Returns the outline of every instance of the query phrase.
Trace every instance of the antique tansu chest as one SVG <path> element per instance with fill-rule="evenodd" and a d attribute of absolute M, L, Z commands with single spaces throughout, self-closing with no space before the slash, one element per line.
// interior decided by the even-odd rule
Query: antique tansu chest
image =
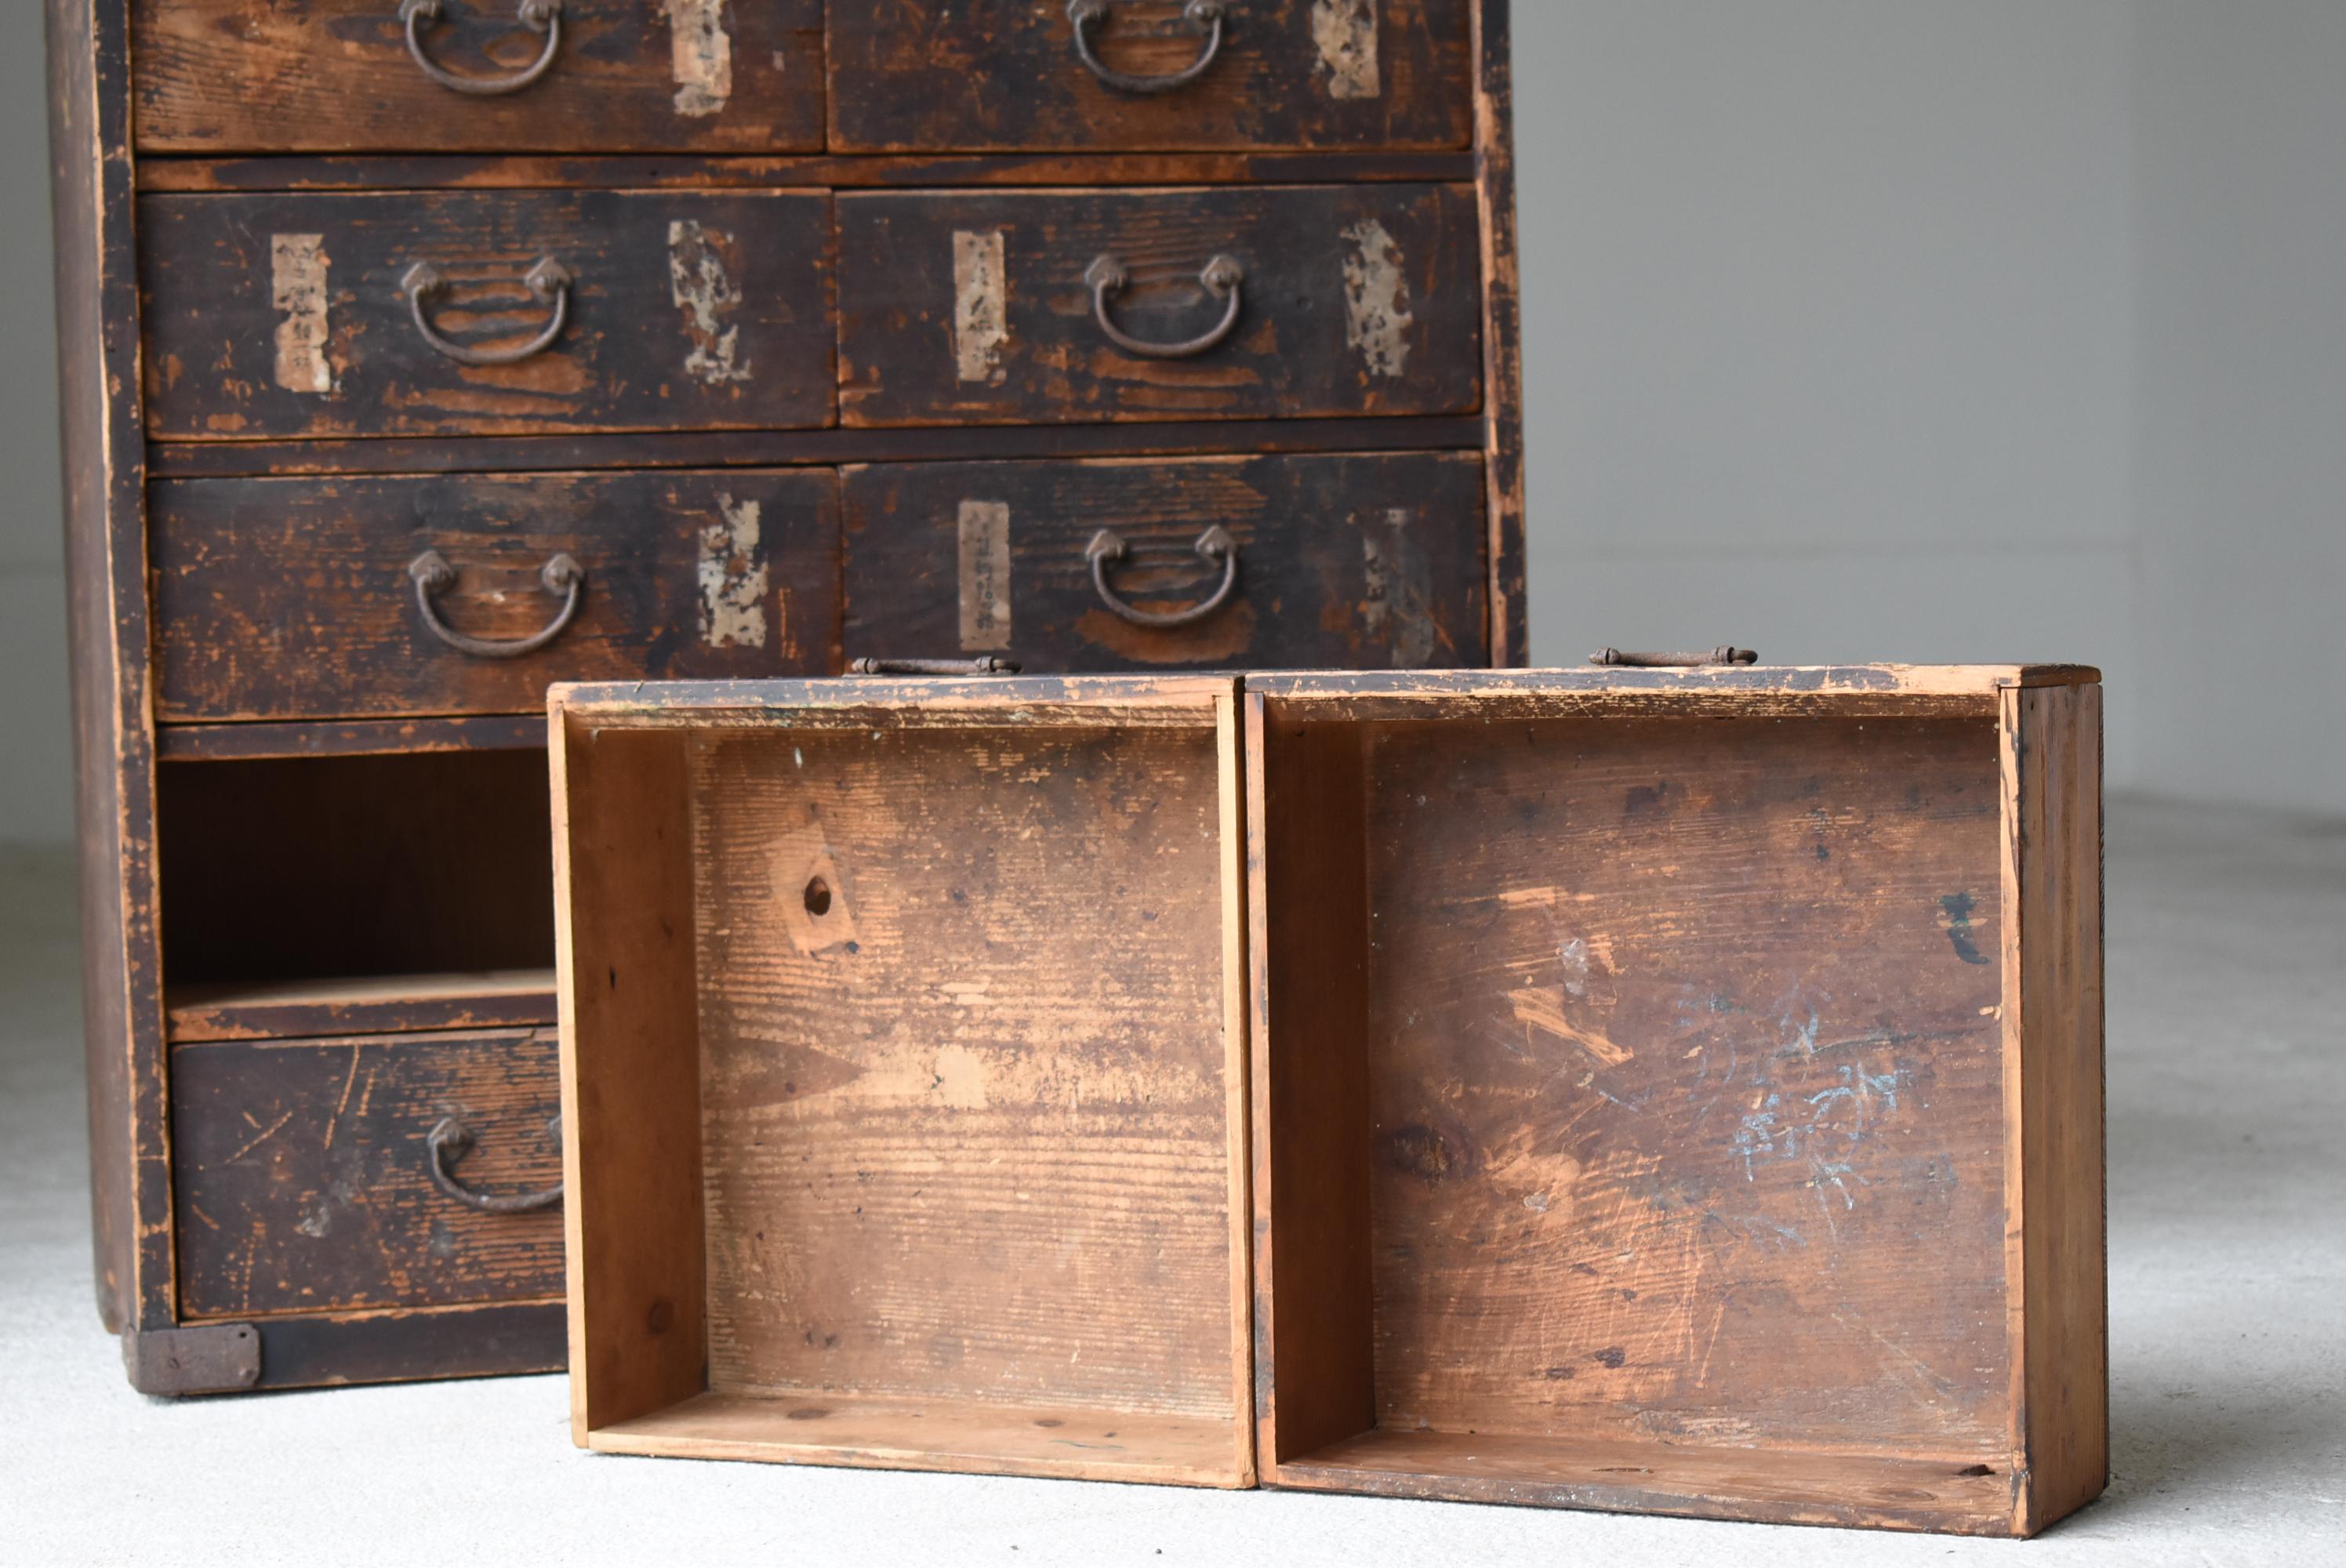
<path fill-rule="evenodd" d="M 558 688 L 553 697 L 574 1432 L 584 1445 L 620 1451 L 1280 1487 L 2002 1534 L 2030 1534 L 2100 1492 L 2106 1472 L 2102 1130 L 2098 676 L 2069 666 L 616 684 Z"/>
<path fill-rule="evenodd" d="M 552 680 L 827 676 L 859 659 L 975 661 L 1041 671 L 1512 666 L 1524 652 L 1515 279 L 1504 0 L 48 0 L 99 1304 L 140 1389 L 168 1393 L 558 1368 L 564 1345 L 544 694 Z"/>

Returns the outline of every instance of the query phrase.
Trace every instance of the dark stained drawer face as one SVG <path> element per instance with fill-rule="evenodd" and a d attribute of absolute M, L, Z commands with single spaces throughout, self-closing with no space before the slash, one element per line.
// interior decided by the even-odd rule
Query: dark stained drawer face
<path fill-rule="evenodd" d="M 971 4 L 966 0 L 907 0 L 894 5 L 834 4 L 830 12 L 831 146 L 848 151 L 982 149 L 1159 150 L 1239 148 L 1441 148 L 1464 147 L 1471 134 L 1470 25 L 1466 0 L 1224 0 L 1218 29 L 1209 15 L 1193 15 L 1188 0 L 1093 0 L 1081 25 L 1062 0 Z"/>
<path fill-rule="evenodd" d="M 828 471 L 727 470 L 482 476 L 158 481 L 149 487 L 150 557 L 155 586 L 159 715 L 166 719 L 293 718 L 535 711 L 552 680 L 750 677 L 826 673 L 838 636 L 836 482 Z M 504 646 L 539 636 L 543 646 L 517 654 Z"/>
<path fill-rule="evenodd" d="M 852 425 L 1469 413 L 1479 409 L 1481 273 L 1475 198 L 1468 186 L 1370 184 L 1344 187 L 1234 188 L 1118 192 L 871 193 L 839 198 L 842 422 Z"/>
<path fill-rule="evenodd" d="M 805 192 L 700 194 L 597 191 L 500 191 L 275 196 L 150 195 L 139 203 L 149 433 L 168 440 L 821 426 L 831 422 L 833 337 L 829 318 L 830 199 Z"/>
<path fill-rule="evenodd" d="M 557 1297 L 564 1291 L 562 1217 L 558 1204 L 515 1213 L 488 1213 L 434 1182 L 431 1165 L 438 1157 L 451 1184 L 493 1201 L 542 1193 L 559 1186 L 557 1043 L 552 1030 L 187 1044 L 172 1052 L 170 1089 L 180 1304 L 184 1316 L 212 1317 L 444 1305 Z M 449 1121 L 463 1132 L 444 1132 L 435 1154 L 433 1134 Z"/>
<path fill-rule="evenodd" d="M 1032 673 L 1187 667 L 1409 667 L 1473 666 L 1488 662 L 1483 469 L 1469 453 L 898 465 L 850 469 L 843 474 L 847 656 L 896 658 L 1005 654 Z"/>
<path fill-rule="evenodd" d="M 821 0 L 444 0 L 414 12 L 393 0 L 132 0 L 132 40 L 137 139 L 142 150 L 187 152 L 353 151 L 638 151 L 761 152 L 819 149 L 822 143 Z"/>

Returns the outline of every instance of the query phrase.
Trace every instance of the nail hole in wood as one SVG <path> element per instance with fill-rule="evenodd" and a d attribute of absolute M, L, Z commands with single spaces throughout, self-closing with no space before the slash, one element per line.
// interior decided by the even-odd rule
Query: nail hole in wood
<path fill-rule="evenodd" d="M 826 880 L 819 876 L 809 880 L 804 891 L 804 905 L 810 914 L 819 918 L 828 913 L 832 904 L 832 892 Z"/>

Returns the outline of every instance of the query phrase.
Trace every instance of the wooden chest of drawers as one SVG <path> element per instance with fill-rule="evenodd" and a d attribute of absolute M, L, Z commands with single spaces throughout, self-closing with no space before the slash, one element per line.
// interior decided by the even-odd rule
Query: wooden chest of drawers
<path fill-rule="evenodd" d="M 49 0 L 99 1304 L 141 1389 L 177 1392 L 558 1367 L 549 1047 L 553 1017 L 543 694 L 551 680 L 823 675 L 866 658 L 1004 659 L 1035 671 L 1510 665 L 1525 652 L 1515 299 L 1504 0 L 1090 0 L 850 6 L 796 0 Z"/>

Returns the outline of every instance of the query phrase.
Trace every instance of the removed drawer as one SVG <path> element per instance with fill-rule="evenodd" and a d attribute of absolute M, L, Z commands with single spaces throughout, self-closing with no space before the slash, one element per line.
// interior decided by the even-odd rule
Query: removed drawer
<path fill-rule="evenodd" d="M 1178 667 L 1404 667 L 1475 666 L 1487 662 L 1483 463 L 1468 453 L 887 465 L 846 470 L 842 479 L 847 656 L 891 658 L 997 653 L 1035 672 Z"/>
<path fill-rule="evenodd" d="M 838 635 L 836 484 L 830 471 L 730 470 L 372 478 L 158 481 L 149 486 L 149 545 L 156 596 L 159 715 L 168 721 L 534 711 L 554 679 L 750 677 L 828 670 Z"/>
<path fill-rule="evenodd" d="M 1425 149 L 1464 147 L 1471 130 L 1470 25 L 1466 0 L 1081 0 L 999 6 L 911 0 L 903 4 L 832 5 L 829 22 L 831 146 L 848 151 L 1018 149 L 1123 150 L 1257 148 Z"/>
<path fill-rule="evenodd" d="M 180 1045 L 171 1054 L 171 1094 L 180 1309 L 187 1318 L 447 1305 L 558 1297 L 563 1291 L 563 1228 L 559 1195 L 557 1045 L 553 1031 L 505 1031 Z"/>
<path fill-rule="evenodd" d="M 831 422 L 833 337 L 829 319 L 829 198 L 809 192 L 691 193 L 546 190 L 269 196 L 150 195 L 139 206 L 149 433 L 164 440 L 821 426 Z"/>
<path fill-rule="evenodd" d="M 138 147 L 177 152 L 363 151 L 627 151 L 766 152 L 820 149 L 822 143 L 821 0 L 759 0 L 744 6 L 714 0 L 133 0 L 131 33 Z"/>
<path fill-rule="evenodd" d="M 1370 184 L 1347 187 L 1226 188 L 1131 192 L 865 193 L 838 199 L 842 423 L 858 425 L 1469 413 L 1481 405 L 1481 275 L 1475 193 L 1466 185 Z"/>

